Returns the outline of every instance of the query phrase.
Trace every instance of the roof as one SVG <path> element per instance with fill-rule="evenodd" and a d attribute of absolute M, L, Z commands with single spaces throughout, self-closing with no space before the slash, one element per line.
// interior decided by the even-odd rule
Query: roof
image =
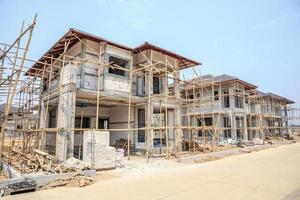
<path fill-rule="evenodd" d="M 191 67 L 197 65 L 201 65 L 202 63 L 195 61 L 180 55 L 170 51 L 154 45 L 147 42 L 145 42 L 145 43 L 137 47 L 133 50 L 134 53 L 138 53 L 141 51 L 147 50 L 150 49 L 155 51 L 169 56 L 176 59 L 180 60 L 181 62 L 179 65 L 181 66 L 180 69 L 185 68 Z"/>
<path fill-rule="evenodd" d="M 64 46 L 66 41 L 69 41 L 68 49 L 69 49 L 79 41 L 79 39 L 88 39 L 92 41 L 99 42 L 105 42 L 110 45 L 115 46 L 122 49 L 130 51 L 133 51 L 133 49 L 123 45 L 113 42 L 101 37 L 72 28 L 70 28 L 68 32 L 63 35 L 36 63 L 30 68 L 26 74 L 28 75 L 30 73 L 34 73 L 37 71 L 34 69 L 40 69 L 43 67 L 43 63 L 48 62 L 46 63 L 50 63 L 51 57 L 52 55 L 55 59 L 56 58 L 64 51 Z"/>
<path fill-rule="evenodd" d="M 262 97 L 268 97 L 273 98 L 286 103 L 289 104 L 294 104 L 295 102 L 291 100 L 286 98 L 273 93 L 267 92 L 269 93 L 265 93 L 258 90 L 254 91 L 256 92 L 256 94 Z"/>
<path fill-rule="evenodd" d="M 255 94 L 261 97 L 265 97 L 269 95 L 268 94 L 260 91 L 258 90 L 256 90 L 252 93 Z"/>
<path fill-rule="evenodd" d="M 212 74 L 206 74 L 208 75 L 204 75 L 198 78 L 196 78 L 193 80 L 197 81 L 197 80 L 201 81 L 201 80 L 210 84 L 211 83 L 222 83 L 233 82 L 235 81 L 240 83 L 244 85 L 246 90 L 255 89 L 258 87 L 248 82 L 242 80 L 236 77 L 230 75 L 224 74 L 216 76 L 210 75 Z M 193 79 L 192 79 L 188 81 L 191 82 Z"/>
<path fill-rule="evenodd" d="M 44 65 L 45 62 L 50 63 L 51 57 L 57 58 L 64 50 L 65 41 L 69 41 L 68 50 L 80 40 L 78 39 L 86 39 L 97 42 L 105 42 L 110 45 L 129 51 L 133 53 L 137 53 L 144 50 L 150 49 L 169 56 L 170 57 L 180 60 L 179 68 L 181 69 L 202 64 L 198 62 L 177 54 L 168 50 L 159 47 L 151 44 L 147 42 L 135 48 L 131 48 L 127 46 L 120 44 L 92 34 L 79 30 L 72 28 L 70 28 L 68 32 L 63 35 L 41 58 L 28 70 L 27 75 L 34 74 L 37 70 L 34 69 L 41 69 Z"/>
<path fill-rule="evenodd" d="M 273 93 L 270 93 L 269 91 L 268 95 L 276 99 L 286 102 L 288 104 L 294 104 L 295 102 L 291 100 L 286 98 Z"/>

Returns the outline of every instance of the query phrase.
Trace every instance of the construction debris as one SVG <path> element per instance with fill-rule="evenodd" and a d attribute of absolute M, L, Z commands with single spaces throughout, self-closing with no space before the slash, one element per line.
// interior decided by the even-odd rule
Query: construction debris
<path fill-rule="evenodd" d="M 191 150 L 189 151 L 204 152 L 209 152 L 211 150 L 208 146 L 204 148 L 204 147 L 197 143 L 193 141 L 190 142 L 185 140 L 182 143 L 183 149 L 187 151 Z"/>
<path fill-rule="evenodd" d="M 90 185 L 94 183 L 95 179 L 94 179 L 90 177 L 79 175 L 76 176 L 59 179 L 50 182 L 45 186 L 41 188 L 44 189 L 48 189 L 61 186 L 79 187 L 84 187 Z"/>
<path fill-rule="evenodd" d="M 56 161 L 55 161 L 54 157 L 45 152 L 35 149 L 26 153 L 22 152 L 20 146 L 16 146 L 12 147 L 11 161 L 12 165 L 20 171 L 24 173 L 44 172 L 45 173 L 59 173 L 76 172 L 89 169 L 89 165 L 84 162 L 75 158 L 70 158 L 60 164 Z"/>
<path fill-rule="evenodd" d="M 130 139 L 129 142 L 129 146 L 128 144 L 128 140 L 126 139 L 122 139 L 122 138 L 118 140 L 117 139 L 114 145 L 113 146 L 117 149 L 123 149 L 125 154 L 128 152 L 128 145 L 130 149 L 130 152 L 134 151 L 133 150 L 132 144 Z"/>
<path fill-rule="evenodd" d="M 271 140 L 267 142 L 267 144 L 274 145 L 276 144 L 275 141 L 273 141 Z"/>
<path fill-rule="evenodd" d="M 19 170 L 24 173 L 29 173 L 41 171 L 46 172 L 53 173 L 57 173 L 58 172 L 54 170 L 57 168 L 57 164 L 54 160 L 54 157 L 44 152 L 42 152 L 38 150 L 34 150 L 27 152 L 23 152 L 21 146 L 13 146 L 12 149 L 10 157 L 11 162 L 13 166 Z"/>
<path fill-rule="evenodd" d="M 264 143 L 265 142 L 261 139 L 259 138 L 253 138 L 253 140 L 252 140 L 255 146 L 256 145 L 263 145 Z"/>
<path fill-rule="evenodd" d="M 70 158 L 63 162 L 57 166 L 57 169 L 59 169 L 61 173 L 64 172 L 76 172 L 89 169 L 89 168 L 88 164 L 84 162 L 73 157 L 71 158 Z"/>

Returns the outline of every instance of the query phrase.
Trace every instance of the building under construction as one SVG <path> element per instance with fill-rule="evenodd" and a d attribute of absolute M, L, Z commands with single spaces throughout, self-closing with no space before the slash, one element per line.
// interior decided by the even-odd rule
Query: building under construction
<path fill-rule="evenodd" d="M 73 157 L 89 163 L 91 167 L 98 169 L 113 168 L 120 148 L 128 158 L 137 152 L 144 154 L 147 160 L 154 155 L 171 156 L 179 156 L 187 151 L 191 151 L 196 144 L 202 146 L 229 143 L 234 144 L 240 140 L 264 139 L 268 137 L 277 138 L 290 137 L 293 101 L 271 93 L 263 93 L 258 91 L 255 85 L 228 75 L 215 76 L 209 75 L 200 76 L 197 68 L 201 63 L 147 42 L 135 48 L 128 47 L 76 29 L 70 29 L 38 60 L 28 59 L 27 54 L 36 20 L 28 27 L 22 27 L 19 35 L 13 44 L 1 44 L 0 60 L 1 64 L 1 99 L 5 106 L 2 113 L 1 144 L 1 157 L 9 163 L 13 149 L 17 146 L 25 153 L 35 149 L 52 154 L 59 163 Z M 189 80 L 181 80 L 181 71 L 188 68 L 193 70 L 194 78 Z"/>

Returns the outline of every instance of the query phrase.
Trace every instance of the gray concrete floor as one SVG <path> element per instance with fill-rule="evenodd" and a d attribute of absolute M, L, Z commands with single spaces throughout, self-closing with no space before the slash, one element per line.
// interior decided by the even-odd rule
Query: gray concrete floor
<path fill-rule="evenodd" d="M 161 170 L 154 173 L 147 174 L 147 173 L 137 176 L 124 176 L 107 180 L 99 180 L 93 185 L 83 188 L 77 188 L 63 187 L 31 193 L 24 194 L 6 197 L 5 199 L 27 200 L 52 199 L 59 199 L 63 200 L 70 199 L 76 199 L 80 200 L 87 199 L 132 199 L 130 200 L 141 199 L 162 199 L 166 200 L 177 199 L 258 199 L 300 199 L 300 143 L 290 145 L 286 145 L 266 150 L 229 157 L 224 159 L 211 162 L 180 166 Z"/>

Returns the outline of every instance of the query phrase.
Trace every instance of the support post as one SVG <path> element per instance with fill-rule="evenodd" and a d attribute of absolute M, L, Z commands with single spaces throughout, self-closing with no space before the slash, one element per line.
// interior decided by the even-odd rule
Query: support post
<path fill-rule="evenodd" d="M 180 93 L 179 76 L 180 76 L 178 67 L 177 60 L 175 60 L 175 64 L 174 69 L 175 69 L 173 73 L 174 79 L 174 89 L 175 101 L 174 118 L 175 132 L 174 130 L 175 135 L 174 148 L 174 153 L 176 154 L 180 152 L 181 152 L 182 148 L 181 142 L 182 138 L 181 122 L 180 101 Z"/>
<path fill-rule="evenodd" d="M 58 108 L 57 126 L 59 130 L 57 135 L 56 142 L 56 159 L 59 161 L 63 161 L 68 158 L 73 157 L 74 143 L 74 132 L 75 120 L 76 96 L 76 84 L 77 76 L 76 69 L 78 68 L 71 64 L 67 64 L 66 66 L 62 66 L 60 76 L 60 92 Z"/>
<path fill-rule="evenodd" d="M 146 115 L 146 135 L 147 161 L 147 163 L 150 157 L 151 157 L 153 145 L 153 127 L 152 129 L 153 121 L 153 104 L 152 100 L 153 90 L 153 78 L 152 59 L 152 50 L 150 50 L 150 59 L 149 66 L 150 67 L 146 68 L 146 86 L 147 84 L 146 91 L 147 97 L 145 113 Z"/>

